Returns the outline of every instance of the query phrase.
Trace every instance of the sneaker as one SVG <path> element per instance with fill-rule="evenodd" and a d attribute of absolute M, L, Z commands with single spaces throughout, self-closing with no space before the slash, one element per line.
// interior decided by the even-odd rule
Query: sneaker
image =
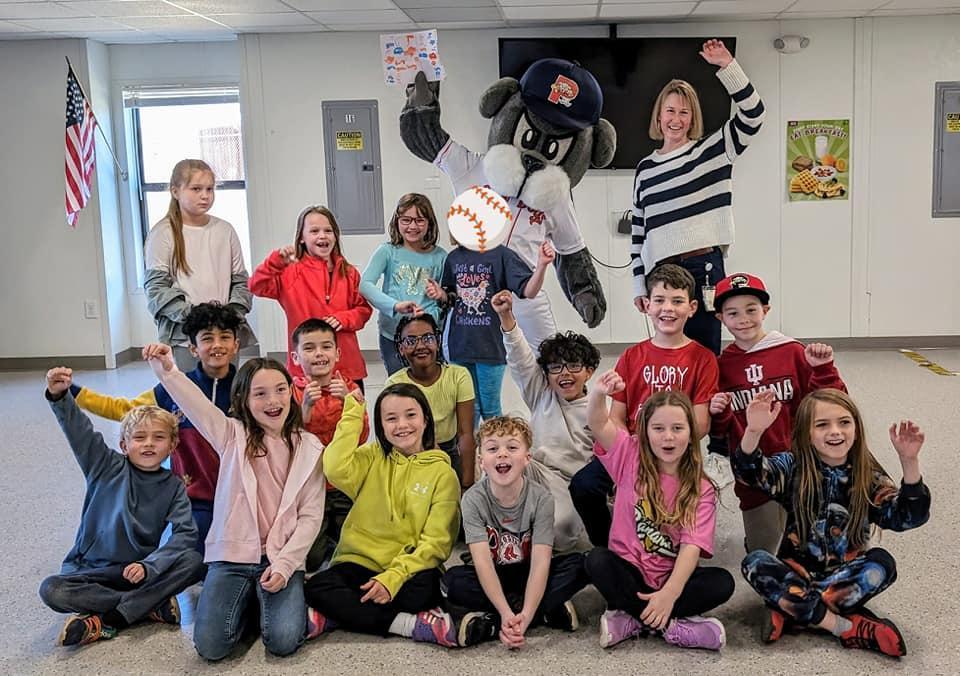
<path fill-rule="evenodd" d="M 863 607 L 859 612 L 845 617 L 853 624 L 851 628 L 840 636 L 840 644 L 846 648 L 872 650 L 893 657 L 905 656 L 907 652 L 903 637 L 894 623 L 888 619 L 877 617 Z"/>
<path fill-rule="evenodd" d="M 412 635 L 413 641 L 432 643 L 446 647 L 458 647 L 458 635 L 457 628 L 451 616 L 439 608 L 429 610 L 418 613 Z"/>
<path fill-rule="evenodd" d="M 479 643 L 496 639 L 499 631 L 499 623 L 495 614 L 480 612 L 470 612 L 463 616 L 460 623 L 458 634 L 458 644 L 462 647 L 468 647 Z"/>
<path fill-rule="evenodd" d="M 772 643 L 778 641 L 781 637 L 788 622 L 787 618 L 784 614 L 777 610 L 766 608 L 762 619 L 761 632 L 761 638 L 764 643 Z"/>
<path fill-rule="evenodd" d="M 160 604 L 148 614 L 147 619 L 154 622 L 176 625 L 180 625 L 181 617 L 179 604 L 176 597 L 171 597 Z"/>
<path fill-rule="evenodd" d="M 600 645 L 604 648 L 608 648 L 640 634 L 643 629 L 642 624 L 630 614 L 619 610 L 607 610 L 600 618 Z"/>
<path fill-rule="evenodd" d="M 663 637 L 666 642 L 680 647 L 719 650 L 725 645 L 725 631 L 722 623 L 715 618 L 708 618 L 697 616 L 691 616 L 684 618 L 677 618 L 670 622 L 667 628 L 663 633 Z"/>
<path fill-rule="evenodd" d="M 544 625 L 551 628 L 572 632 L 577 630 L 579 626 L 579 621 L 577 612 L 572 602 L 568 600 L 561 606 L 549 612 L 544 614 L 543 621 Z"/>
<path fill-rule="evenodd" d="M 321 634 L 329 632 L 336 628 L 336 623 L 332 620 L 314 608 L 307 606 L 307 631 L 306 640 L 314 639 Z"/>
<path fill-rule="evenodd" d="M 703 471 L 713 482 L 720 489 L 725 487 L 734 482 L 734 478 L 729 461 L 726 457 L 711 452 L 706 454 L 703 460 Z"/>
<path fill-rule="evenodd" d="M 58 643 L 64 646 L 85 645 L 100 640 L 108 640 L 114 638 L 117 633 L 116 629 L 103 624 L 101 616 L 95 614 L 91 615 L 75 615 L 67 620 L 58 638 Z"/>

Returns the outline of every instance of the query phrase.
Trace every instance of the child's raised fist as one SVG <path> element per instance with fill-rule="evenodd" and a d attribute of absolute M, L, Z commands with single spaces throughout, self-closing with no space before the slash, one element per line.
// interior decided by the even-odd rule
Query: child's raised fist
<path fill-rule="evenodd" d="M 154 371 L 157 375 L 174 370 L 175 364 L 171 347 L 161 343 L 154 343 L 144 346 L 142 352 L 142 358 L 149 362 Z"/>
<path fill-rule="evenodd" d="M 732 399 L 732 394 L 725 392 L 716 392 L 711 399 L 709 407 L 709 411 L 712 416 L 720 415 L 725 411 L 730 404 Z"/>
<path fill-rule="evenodd" d="M 833 350 L 831 346 L 821 343 L 811 343 L 804 348 L 804 355 L 807 362 L 811 367 L 815 368 L 822 365 L 827 364 L 833 361 Z"/>
<path fill-rule="evenodd" d="M 513 294 L 510 290 L 501 290 L 491 298 L 491 305 L 496 313 L 501 316 L 505 315 L 512 312 Z"/>
<path fill-rule="evenodd" d="M 53 397 L 58 398 L 69 389 L 72 384 L 72 369 L 65 367 L 54 367 L 46 373 L 47 389 Z"/>
<path fill-rule="evenodd" d="M 556 257 L 556 252 L 550 242 L 546 240 L 541 245 L 538 254 L 538 265 L 545 267 L 547 265 L 553 262 Z"/>
<path fill-rule="evenodd" d="M 296 249 L 293 245 L 288 245 L 278 249 L 278 253 L 286 266 L 297 262 Z"/>
<path fill-rule="evenodd" d="M 609 370 L 600 376 L 593 388 L 609 396 L 625 390 L 625 382 L 616 370 Z"/>
<path fill-rule="evenodd" d="M 747 429 L 761 434 L 771 426 L 781 411 L 782 406 L 781 402 L 776 400 L 775 395 L 772 390 L 764 390 L 755 396 L 747 407 L 746 411 L 747 425 Z"/>

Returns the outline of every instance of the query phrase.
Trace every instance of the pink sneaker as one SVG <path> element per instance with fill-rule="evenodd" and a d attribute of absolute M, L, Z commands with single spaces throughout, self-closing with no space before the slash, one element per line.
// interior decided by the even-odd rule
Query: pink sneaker
<path fill-rule="evenodd" d="M 315 638 L 321 634 L 332 631 L 336 626 L 334 622 L 314 608 L 307 606 L 307 631 L 306 640 L 310 640 Z"/>
<path fill-rule="evenodd" d="M 690 616 L 690 617 L 674 619 L 663 633 L 664 640 L 671 644 L 688 648 L 699 648 L 719 651 L 725 644 L 725 631 L 721 622 L 714 618 L 706 618 L 698 616 Z"/>
<path fill-rule="evenodd" d="M 446 647 L 459 647 L 457 628 L 451 616 L 439 608 L 435 608 L 417 614 L 412 636 L 414 641 L 432 643 Z"/>
<path fill-rule="evenodd" d="M 640 634 L 643 628 L 641 623 L 628 613 L 618 610 L 607 610 L 600 618 L 600 645 L 604 648 L 608 648 Z"/>

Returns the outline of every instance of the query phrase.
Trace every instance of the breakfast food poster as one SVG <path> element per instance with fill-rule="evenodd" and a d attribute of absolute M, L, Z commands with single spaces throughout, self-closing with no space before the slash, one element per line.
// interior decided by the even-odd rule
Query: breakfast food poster
<path fill-rule="evenodd" d="M 848 199 L 850 180 L 850 119 L 839 120 L 818 120 L 788 121 L 786 139 L 786 175 L 789 202 L 798 201 Z"/>

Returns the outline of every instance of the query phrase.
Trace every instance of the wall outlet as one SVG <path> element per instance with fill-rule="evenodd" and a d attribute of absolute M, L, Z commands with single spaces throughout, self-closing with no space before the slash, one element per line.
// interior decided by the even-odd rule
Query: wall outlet
<path fill-rule="evenodd" d="M 93 300 L 84 300 L 83 305 L 84 317 L 88 319 L 95 319 L 99 317 L 99 310 L 97 301 Z"/>

